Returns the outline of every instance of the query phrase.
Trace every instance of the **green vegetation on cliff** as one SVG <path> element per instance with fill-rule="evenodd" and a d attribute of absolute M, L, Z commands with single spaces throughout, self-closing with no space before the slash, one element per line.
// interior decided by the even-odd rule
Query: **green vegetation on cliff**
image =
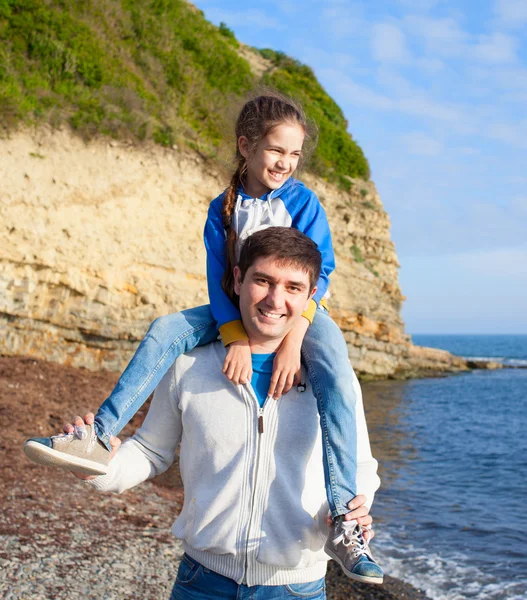
<path fill-rule="evenodd" d="M 177 143 L 189 145 L 210 156 L 215 155 L 230 117 L 230 108 L 257 84 L 270 85 L 299 99 L 320 129 L 320 141 L 310 167 L 318 174 L 349 187 L 348 177 L 369 178 L 369 167 L 362 151 L 347 131 L 347 123 L 339 107 L 326 93 L 309 67 L 273 50 L 259 51 L 273 66 L 260 79 L 254 75 L 248 62 L 239 52 L 239 44 L 230 29 L 223 24 L 219 28 L 206 21 L 202 12 L 183 0 L 0 0 L 0 122 L 10 128 L 21 122 L 49 122 L 54 126 L 66 122 L 85 136 L 103 134 L 118 138 L 150 139 L 167 146 Z"/>

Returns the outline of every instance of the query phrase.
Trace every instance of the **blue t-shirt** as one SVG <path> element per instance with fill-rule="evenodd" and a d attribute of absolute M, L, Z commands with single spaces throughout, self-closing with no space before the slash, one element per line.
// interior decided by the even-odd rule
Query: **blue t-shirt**
<path fill-rule="evenodd" d="M 272 353 L 270 354 L 252 354 L 252 363 L 253 373 L 251 383 L 260 405 L 263 406 L 268 394 L 273 367 L 273 363 L 276 353 Z"/>

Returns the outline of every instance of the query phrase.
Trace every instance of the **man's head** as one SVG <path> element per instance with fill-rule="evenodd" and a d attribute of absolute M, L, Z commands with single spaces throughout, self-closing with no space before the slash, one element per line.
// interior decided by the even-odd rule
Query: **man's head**
<path fill-rule="evenodd" d="M 238 296 L 242 320 L 252 344 L 281 341 L 298 321 L 316 290 L 315 286 L 319 276 L 321 267 L 321 255 L 315 243 L 296 229 L 284 227 L 271 227 L 253 234 L 242 245 L 239 263 L 234 270 L 235 283 L 234 288 Z"/>

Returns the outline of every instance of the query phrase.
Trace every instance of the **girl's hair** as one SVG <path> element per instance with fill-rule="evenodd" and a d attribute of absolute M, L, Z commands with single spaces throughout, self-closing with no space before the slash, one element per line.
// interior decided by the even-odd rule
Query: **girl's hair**
<path fill-rule="evenodd" d="M 236 201 L 238 188 L 243 183 L 247 168 L 246 160 L 242 155 L 238 146 L 238 139 L 242 136 L 246 137 L 249 143 L 249 152 L 252 154 L 262 139 L 278 126 L 284 123 L 301 125 L 305 134 L 304 143 L 311 141 L 314 148 L 316 135 L 315 128 L 307 119 L 301 106 L 293 100 L 273 90 L 265 90 L 265 92 L 247 101 L 242 108 L 237 118 L 235 127 L 236 145 L 236 153 L 235 158 L 236 168 L 225 194 L 222 209 L 223 224 L 227 234 L 226 243 L 226 268 L 222 281 L 222 285 L 227 294 L 232 298 L 234 281 L 233 270 L 236 263 L 236 233 L 232 227 L 232 218 Z"/>

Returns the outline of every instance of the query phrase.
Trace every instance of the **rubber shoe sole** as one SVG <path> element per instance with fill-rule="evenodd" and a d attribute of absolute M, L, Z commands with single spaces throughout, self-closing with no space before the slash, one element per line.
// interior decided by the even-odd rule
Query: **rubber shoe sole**
<path fill-rule="evenodd" d="M 379 585 L 383 583 L 383 577 L 370 577 L 356 574 L 351 572 L 345 568 L 340 559 L 326 544 L 324 548 L 326 553 L 334 560 L 339 564 L 346 576 L 354 580 L 361 582 Z"/>
<path fill-rule="evenodd" d="M 62 469 L 75 471 L 87 475 L 106 475 L 109 467 L 97 462 L 66 454 L 32 440 L 28 440 L 24 446 L 24 453 L 33 461 L 43 465 L 57 467 Z"/>

